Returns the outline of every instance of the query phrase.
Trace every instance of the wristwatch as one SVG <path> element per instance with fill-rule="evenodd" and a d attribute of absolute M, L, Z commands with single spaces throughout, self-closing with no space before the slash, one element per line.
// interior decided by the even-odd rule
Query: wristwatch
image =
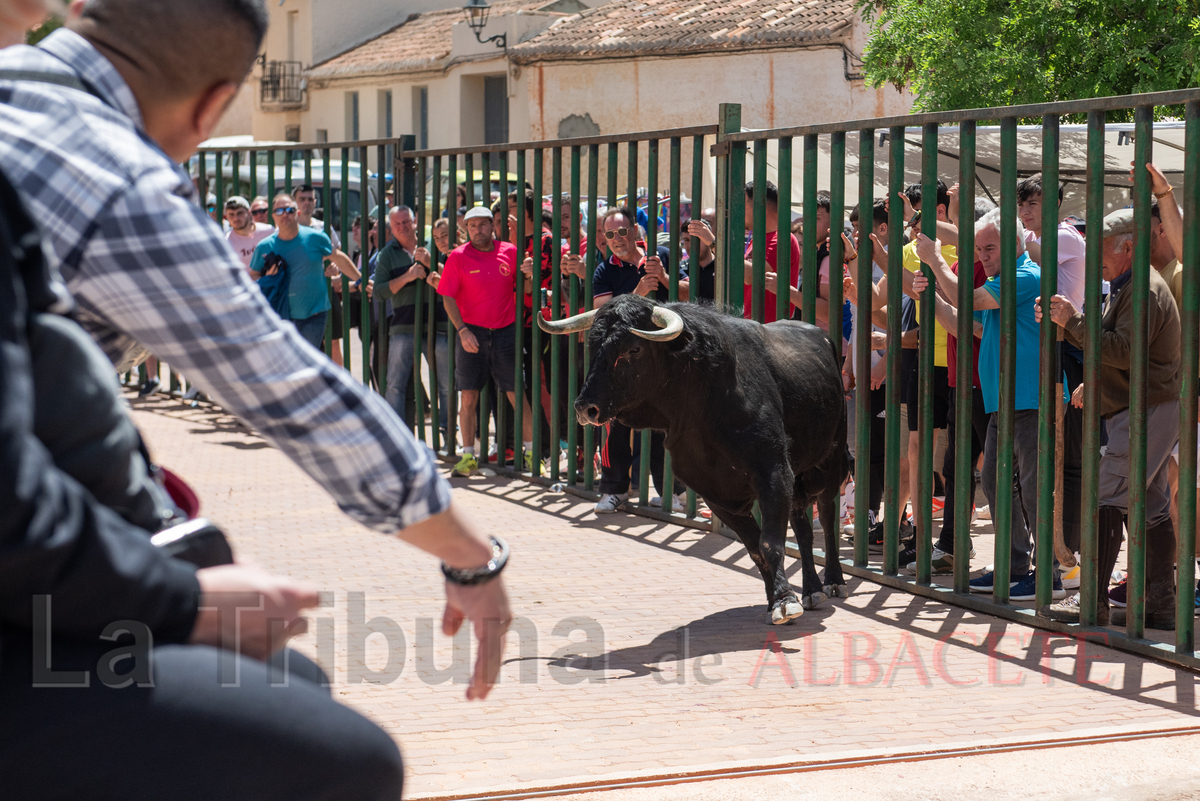
<path fill-rule="evenodd" d="M 510 552 L 509 547 L 505 541 L 493 536 L 490 540 L 492 556 L 484 565 L 474 568 L 451 568 L 442 562 L 441 569 L 447 581 L 460 586 L 471 586 L 484 583 L 498 576 L 507 564 Z"/>

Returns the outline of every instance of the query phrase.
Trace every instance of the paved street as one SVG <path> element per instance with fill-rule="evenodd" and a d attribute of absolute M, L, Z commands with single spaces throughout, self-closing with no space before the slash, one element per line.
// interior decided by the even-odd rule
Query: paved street
<path fill-rule="evenodd" d="M 589 502 L 494 476 L 454 481 L 456 503 L 485 531 L 504 535 L 514 550 L 507 577 L 517 620 L 500 686 L 486 703 L 468 704 L 463 697 L 470 668 L 469 641 L 440 635 L 442 588 L 435 560 L 394 540 L 362 529 L 340 514 L 329 497 L 271 446 L 211 406 L 193 410 L 160 395 L 132 405 L 154 457 L 193 483 L 208 515 L 226 528 L 240 557 L 314 584 L 329 592 L 332 605 L 316 612 L 311 632 L 296 647 L 319 658 L 333 677 L 335 695 L 385 726 L 401 744 L 408 764 L 408 797 L 425 798 L 559 787 L 636 777 L 660 777 L 725 768 L 826 762 L 853 754 L 896 755 L 959 747 L 1197 726 L 1196 674 L 853 580 L 853 597 L 828 602 L 788 627 L 768 627 L 761 579 L 740 545 L 716 535 L 623 514 L 596 519 Z M 745 797 L 800 797 L 836 775 L 824 772 L 724 783 L 765 790 Z M 604 794 L 605 799 L 744 797 L 735 788 L 721 795 L 708 784 Z M 940 785 L 953 778 L 955 760 L 937 760 L 897 770 Z M 1197 738 L 1143 740 L 1146 754 L 1194 753 Z M 887 789 L 896 767 L 843 769 Z"/>

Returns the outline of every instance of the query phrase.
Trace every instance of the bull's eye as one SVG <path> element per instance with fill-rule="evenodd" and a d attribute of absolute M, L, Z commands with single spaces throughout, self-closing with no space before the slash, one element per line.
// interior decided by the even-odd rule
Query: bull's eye
<path fill-rule="evenodd" d="M 632 347 L 627 353 L 628 356 L 632 356 L 636 355 L 641 352 L 641 347 Z"/>

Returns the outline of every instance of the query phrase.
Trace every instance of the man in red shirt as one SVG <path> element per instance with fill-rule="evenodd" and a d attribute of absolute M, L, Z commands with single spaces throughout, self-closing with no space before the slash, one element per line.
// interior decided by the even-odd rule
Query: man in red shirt
<path fill-rule="evenodd" d="M 495 241 L 493 215 L 487 207 L 477 206 L 466 213 L 464 219 L 470 241 L 451 252 L 441 274 L 433 273 L 430 277 L 445 300 L 447 314 L 457 333 L 455 380 L 461 395 L 459 422 L 463 443 L 463 456 L 453 470 L 454 475 L 469 476 L 478 466 L 476 455 L 476 421 L 479 395 L 490 374 L 496 385 L 515 405 L 515 342 L 517 249 L 510 242 Z M 524 406 L 523 429 L 526 469 L 530 469 L 532 454 L 532 415 L 527 401 L 522 397 Z"/>
<path fill-rule="evenodd" d="M 763 318 L 764 323 L 774 322 L 777 318 L 777 303 L 775 290 L 777 285 L 777 261 L 779 213 L 777 188 L 769 181 L 765 184 L 766 204 L 766 216 L 765 257 L 767 269 L 766 278 L 765 308 Z M 744 283 L 744 318 L 752 319 L 753 241 L 747 247 L 745 254 Z M 788 285 L 791 289 L 796 287 L 801 264 L 800 248 L 796 237 L 789 233 L 791 258 Z M 753 182 L 746 184 L 745 193 L 746 197 L 745 210 L 747 231 L 753 231 L 753 201 L 755 188 Z M 789 317 L 794 310 L 794 305 L 789 305 Z"/>

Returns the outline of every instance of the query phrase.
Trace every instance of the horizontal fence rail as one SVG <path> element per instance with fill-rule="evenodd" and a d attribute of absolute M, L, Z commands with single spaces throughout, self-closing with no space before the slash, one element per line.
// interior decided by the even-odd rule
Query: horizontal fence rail
<path fill-rule="evenodd" d="M 1097 625 L 1097 594 L 1109 590 L 1101 516 L 1102 368 L 1105 249 L 1099 230 L 1122 173 L 1104 158 L 1107 115 L 1131 113 L 1134 150 L 1130 202 L 1134 211 L 1131 300 L 1128 497 L 1124 505 L 1129 597 L 1124 634 L 1110 635 L 1113 646 L 1198 668 L 1194 647 L 1198 335 L 1200 331 L 1200 206 L 1200 89 L 1140 95 L 743 131 L 739 105 L 721 105 L 715 125 L 597 137 L 417 150 L 413 138 L 203 150 L 188 168 L 221 210 L 231 194 L 272 196 L 305 183 L 317 187 L 324 229 L 350 247 L 350 194 L 360 219 L 378 216 L 377 249 L 389 241 L 388 216 L 400 204 L 413 210 L 417 240 L 437 272 L 462 239 L 462 212 L 479 204 L 494 210 L 497 240 L 516 244 L 513 401 L 489 381 L 468 421 L 462 414 L 454 367 L 463 347 L 433 285 L 417 281 L 408 386 L 389 388 L 389 322 L 367 245 L 361 248 L 361 379 L 386 394 L 421 439 L 454 460 L 474 446 L 479 466 L 592 497 L 621 489 L 620 470 L 635 462 L 626 507 L 650 516 L 721 530 L 695 493 L 675 481 L 669 454 L 650 433 L 579 426 L 573 407 L 592 359 L 585 335 L 549 336 L 534 323 L 536 314 L 554 321 L 595 307 L 597 267 L 607 258 L 604 209 L 628 204 L 643 220 L 646 255 L 664 247 L 663 300 L 705 302 L 752 320 L 800 319 L 825 329 L 852 388 L 854 534 L 846 554 L 824 553 L 854 575 L 1059 632 L 1090 631 Z M 1178 525 L 1172 557 L 1147 531 L 1147 487 L 1162 465 L 1147 463 L 1147 443 L 1163 439 L 1147 427 L 1151 255 L 1150 176 L 1156 109 L 1184 107 L 1184 166 L 1177 190 L 1185 221 L 1181 262 Z M 1039 228 L 1057 233 L 1062 219 L 1052 196 L 1064 175 L 1085 191 L 1087 228 L 1082 284 L 1083 348 L 1068 347 L 1048 314 L 1036 325 L 1027 283 L 1036 275 L 1036 294 L 1048 299 L 1062 289 L 1058 236 L 1043 236 L 1036 263 L 1025 266 L 1017 192 L 1019 152 L 1030 134 L 1018 121 L 1040 118 L 1040 169 L 1046 193 Z M 907 227 L 918 211 L 920 234 L 947 244 L 940 254 L 948 266 L 976 252 L 977 200 L 998 207 L 998 255 L 983 266 L 995 288 L 975 288 L 973 258 L 967 258 L 954 281 L 945 280 L 940 260 L 921 261 Z M 993 593 L 971 595 L 971 526 L 981 421 L 988 433 L 984 459 L 995 539 Z M 1163 558 L 1177 565 L 1173 644 L 1146 639 L 1147 619 L 1162 623 L 1162 608 L 1147 609 L 1148 576 L 1163 576 Z M 973 377 L 977 318 L 993 326 L 995 407 L 983 418 Z M 1080 623 L 1066 624 L 1046 618 L 1057 594 L 1056 569 L 1074 559 L 1080 555 Z M 351 279 L 329 286 L 331 301 L 342 304 L 341 330 L 326 329 L 325 350 L 351 365 Z M 948 408 L 945 510 L 938 537 L 934 507 L 937 396 Z M 1071 115 L 1087 116 L 1086 141 L 1065 167 L 1059 122 Z M 1028 561 L 1036 576 L 1033 609 L 1014 605 L 1007 577 L 1020 578 Z M 683 225 L 713 207 L 711 244 Z M 981 122 L 999 126 L 988 130 L 992 165 L 980 164 Z M 907 348 L 913 350 L 912 392 L 902 397 Z M 1081 384 L 1083 410 L 1068 410 L 1064 396 Z M 699 287 L 711 256 L 713 291 L 702 298 Z M 921 199 L 908 211 L 900 197 L 913 184 Z M 1064 447 L 1067 424 L 1079 426 L 1080 444 Z M 938 182 L 959 185 L 949 204 Z M 910 284 L 918 272 L 927 286 L 918 296 Z M 903 448 L 905 406 L 913 432 Z M 953 358 L 946 351 L 947 336 L 960 343 Z M 952 367 L 958 379 L 950 391 L 943 384 Z M 952 171 L 939 170 L 940 157 L 956 162 Z M 762 190 L 773 182 L 777 203 Z M 651 507 L 652 484 L 662 500 Z"/>

